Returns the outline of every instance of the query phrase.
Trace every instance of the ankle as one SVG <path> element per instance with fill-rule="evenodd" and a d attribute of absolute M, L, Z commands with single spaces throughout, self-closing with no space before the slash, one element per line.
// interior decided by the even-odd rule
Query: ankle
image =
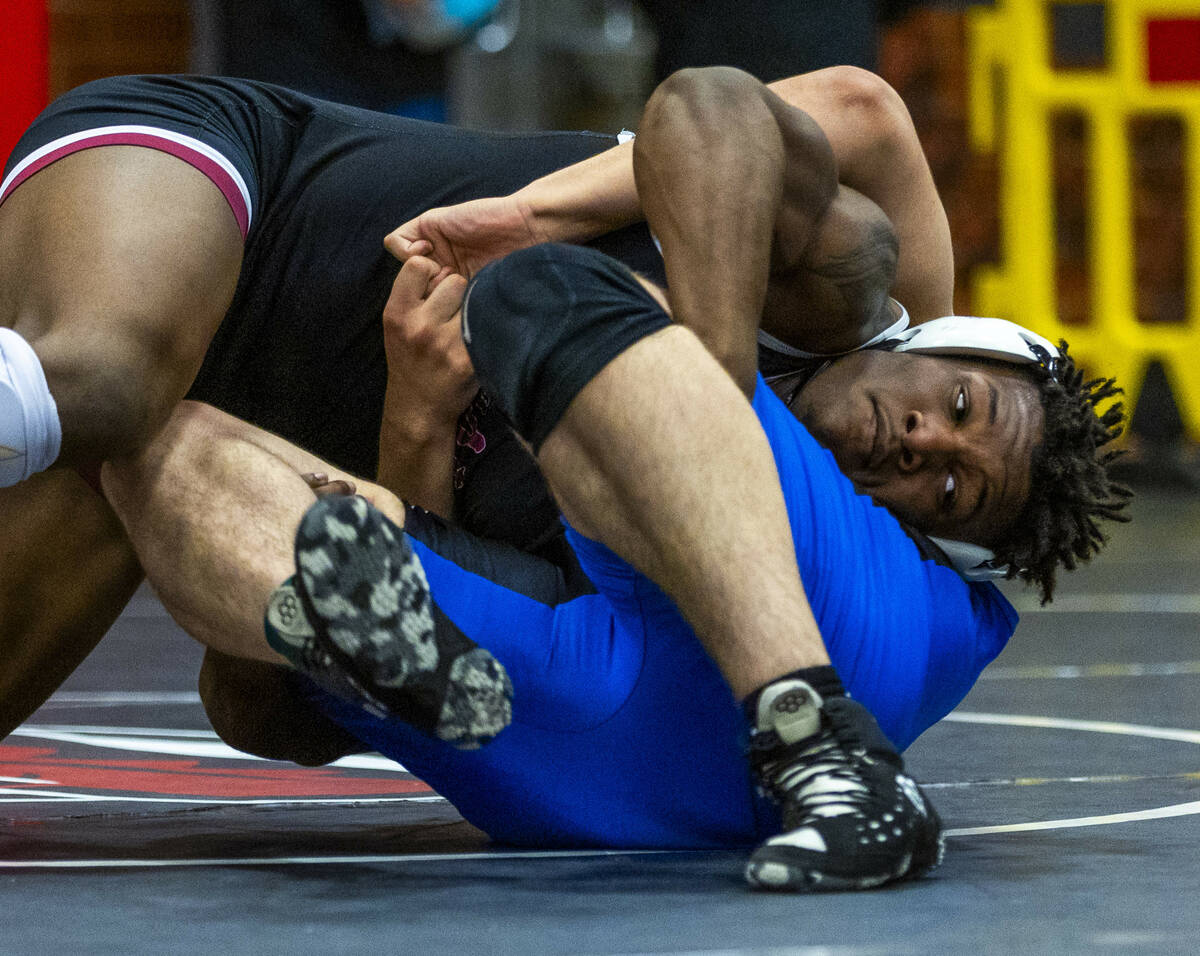
<path fill-rule="evenodd" d="M 801 681 L 818 694 L 818 707 L 821 701 L 828 698 L 847 695 L 845 689 L 835 669 L 830 665 L 819 666 L 799 669 L 777 677 L 759 687 L 744 698 L 742 702 L 743 713 L 749 725 L 754 728 L 759 722 L 760 714 L 760 706 L 765 700 L 769 702 L 788 682 Z"/>

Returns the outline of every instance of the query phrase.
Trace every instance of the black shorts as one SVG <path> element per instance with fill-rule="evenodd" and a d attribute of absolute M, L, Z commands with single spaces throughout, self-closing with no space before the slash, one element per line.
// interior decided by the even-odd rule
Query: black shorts
<path fill-rule="evenodd" d="M 284 437 L 344 469 L 369 478 L 375 474 L 386 371 L 380 316 L 399 266 L 382 247 L 382 238 L 398 225 L 432 207 L 512 192 L 535 178 L 615 145 L 612 135 L 574 132 L 499 133 L 470 131 L 333 104 L 267 84 L 224 78 L 173 76 L 112 77 L 82 86 L 53 102 L 20 140 L 6 167 L 4 187 L 9 192 L 37 170 L 76 149 L 122 142 L 166 150 L 204 171 L 223 192 L 245 235 L 243 266 L 235 296 L 189 395 Z M 659 269 L 659 258 L 644 226 L 606 236 L 596 244 L 641 270 Z M 510 511 L 499 524 L 520 524 L 525 501 L 494 500 L 489 506 Z M 511 441 L 502 424 L 491 423 L 487 446 L 497 453 Z M 509 447 L 505 466 L 529 467 Z M 472 471 L 486 473 L 486 463 L 471 451 Z M 545 500 L 532 505 L 544 524 Z"/>

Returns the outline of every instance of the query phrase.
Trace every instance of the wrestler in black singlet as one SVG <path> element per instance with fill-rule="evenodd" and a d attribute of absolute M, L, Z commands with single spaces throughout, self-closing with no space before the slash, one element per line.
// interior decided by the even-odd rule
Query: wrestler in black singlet
<path fill-rule="evenodd" d="M 47 162 L 72 149 L 58 145 L 94 130 L 149 128 L 197 140 L 221 155 L 242 175 L 251 212 L 238 290 L 188 395 L 278 434 L 346 470 L 365 477 L 375 476 L 386 372 L 380 315 L 400 265 L 381 246 L 386 233 L 429 208 L 512 192 L 537 177 L 616 145 L 615 136 L 579 132 L 487 133 L 431 124 L 329 103 L 266 84 L 210 77 L 147 76 L 110 78 L 85 85 L 54 101 L 23 137 L 6 165 L 6 174 L 39 150 L 52 145 Z M 477 534 L 532 548 L 558 537 L 557 513 L 535 468 L 486 399 L 479 399 L 463 418 L 456 464 L 456 518 Z M 661 275 L 661 262 L 643 225 L 605 236 L 596 245 L 639 271 Z M 152 136 L 129 141 L 155 147 Z M 118 131 L 102 142 L 123 142 Z"/>

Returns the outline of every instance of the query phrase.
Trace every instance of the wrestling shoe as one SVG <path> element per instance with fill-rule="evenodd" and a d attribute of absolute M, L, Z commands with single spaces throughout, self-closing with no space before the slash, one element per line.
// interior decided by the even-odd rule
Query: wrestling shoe
<path fill-rule="evenodd" d="M 511 720 L 512 687 L 505 669 L 490 653 L 470 640 L 444 615 L 431 598 L 425 572 L 404 531 L 359 496 L 332 496 L 319 499 L 302 519 L 295 543 L 296 575 L 278 588 L 269 599 L 265 623 L 269 643 L 321 687 L 381 717 L 397 717 L 422 731 L 462 749 L 474 749 L 492 740 Z"/>
<path fill-rule="evenodd" d="M 761 785 L 781 806 L 784 833 L 769 839 L 752 853 L 745 876 L 753 886 L 772 890 L 807 891 L 866 889 L 919 876 L 940 863 L 943 851 L 940 820 L 914 781 L 904 774 L 902 760 L 880 730 L 873 716 L 860 704 L 842 695 L 823 699 L 802 679 L 783 679 L 767 686 L 758 699 L 756 720 L 751 735 L 750 758 Z"/>

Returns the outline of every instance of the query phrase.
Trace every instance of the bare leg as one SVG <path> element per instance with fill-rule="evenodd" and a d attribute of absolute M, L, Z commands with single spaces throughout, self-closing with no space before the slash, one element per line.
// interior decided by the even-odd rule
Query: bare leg
<path fill-rule="evenodd" d="M 36 709 L 82 661 L 108 630 L 142 579 L 141 568 L 121 526 L 105 501 L 73 472 L 55 469 L 0 492 L 0 525 L 3 529 L 3 546 L 0 553 L 0 691 L 0 739 L 7 735 Z"/>
<path fill-rule="evenodd" d="M 285 442 L 206 406 L 184 402 L 148 448 L 133 460 L 106 464 L 102 476 L 107 494 L 127 526 L 152 583 L 175 620 L 203 643 L 227 655 L 273 664 L 291 663 L 323 687 L 378 714 L 401 717 L 415 727 L 461 747 L 479 747 L 511 720 L 511 685 L 501 665 L 467 638 L 432 604 L 423 570 L 404 537 L 383 519 L 402 527 L 406 516 L 400 499 L 380 487 L 356 481 L 361 497 L 338 496 L 326 510 L 312 509 L 316 497 L 300 474 L 318 470 L 334 478 L 349 478 Z M 264 630 L 264 611 L 270 621 L 271 643 Z M 377 506 L 375 512 L 365 507 L 363 496 Z"/>
<path fill-rule="evenodd" d="M 207 715 L 214 729 L 225 743 L 236 749 L 267 759 L 291 761 L 306 766 L 324 765 L 350 753 L 363 752 L 364 745 L 297 694 L 288 669 L 261 662 L 228 656 L 209 648 L 205 654 L 199 680 L 199 691 Z"/>
<path fill-rule="evenodd" d="M 60 463 L 78 465 L 132 452 L 152 436 L 193 381 L 212 336 L 231 301 L 241 263 L 241 238 L 232 212 L 217 187 L 193 167 L 166 153 L 139 147 L 115 146 L 88 149 L 58 161 L 21 184 L 0 209 L 0 274 L 5 278 L 0 300 L 0 325 L 10 326 L 32 345 L 41 362 L 64 429 Z"/>
<path fill-rule="evenodd" d="M 638 342 L 605 367 L 576 397 L 540 449 L 539 463 L 568 519 L 578 530 L 607 544 L 663 587 L 673 597 L 739 698 L 779 676 L 801 668 L 830 663 L 803 590 L 774 459 L 755 414 L 738 388 L 690 331 L 674 325 Z"/>
<path fill-rule="evenodd" d="M 198 679 L 201 697 L 214 728 L 229 746 L 270 759 L 285 759 L 306 765 L 320 765 L 360 749 L 359 743 L 296 695 L 283 658 L 266 645 L 262 615 L 271 591 L 294 572 L 292 545 L 297 523 L 316 498 L 300 474 L 319 471 L 335 479 L 348 477 L 286 442 L 204 405 L 183 401 L 161 433 L 140 455 L 104 466 L 103 482 L 150 569 L 150 578 L 165 606 L 182 626 L 209 647 Z M 383 491 L 373 497 L 401 524 L 404 517 L 397 501 Z M 356 482 L 362 491 L 372 495 L 373 486 Z"/>
<path fill-rule="evenodd" d="M 316 498 L 301 474 L 321 471 L 333 478 L 350 478 L 287 442 L 204 405 L 185 401 L 142 455 L 105 465 L 102 475 L 105 492 L 126 527 L 153 586 L 171 615 L 191 634 L 206 645 L 230 655 L 278 664 L 284 659 L 267 645 L 263 630 L 263 613 L 273 589 L 294 573 L 293 542 L 300 519 Z M 402 503 L 383 489 L 357 480 L 358 488 L 400 526 L 404 519 Z"/>
<path fill-rule="evenodd" d="M 60 160 L 21 185 L 0 209 L 0 325 L 13 328 L 35 348 L 64 428 L 60 463 L 82 465 L 137 446 L 151 435 L 193 380 L 210 338 L 230 302 L 240 266 L 241 241 L 233 216 L 218 189 L 195 169 L 164 153 L 132 147 L 101 147 Z M 0 493 L 5 545 L 0 556 L 0 610 L 3 656 L 0 666 L 0 733 L 6 733 L 30 713 L 79 663 L 111 625 L 142 576 L 135 554 L 109 505 L 69 470 L 54 469 Z"/>

